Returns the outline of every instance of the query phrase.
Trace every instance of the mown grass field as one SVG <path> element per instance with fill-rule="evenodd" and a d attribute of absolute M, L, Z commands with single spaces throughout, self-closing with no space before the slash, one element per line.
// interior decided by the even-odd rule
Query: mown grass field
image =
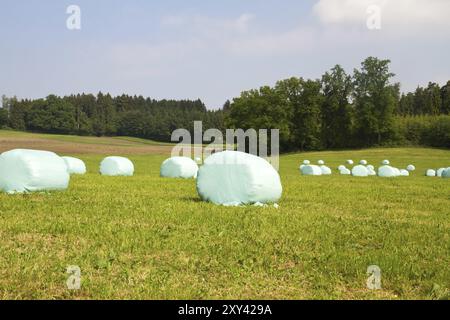
<path fill-rule="evenodd" d="M 425 169 L 450 165 L 450 150 L 411 148 L 293 154 L 282 156 L 280 172 L 284 193 L 278 207 L 221 207 L 199 201 L 193 180 L 163 179 L 159 177 L 159 165 L 166 158 L 166 154 L 123 154 L 134 161 L 136 169 L 135 177 L 102 177 L 96 172 L 103 155 L 72 152 L 63 154 L 78 156 L 87 162 L 89 173 L 84 176 L 73 176 L 68 191 L 19 195 L 0 194 L 0 299 L 10 299 L 317 299 L 448 299 L 450 286 L 450 180 L 423 177 Z M 376 165 L 386 157 L 399 168 L 414 163 L 418 170 L 410 177 L 392 179 L 347 177 L 334 174 L 329 177 L 302 177 L 297 169 L 301 161 L 324 159 L 333 169 L 348 159 L 364 159 Z M 366 288 L 368 265 L 378 265 L 382 271 L 382 290 L 370 290 Z M 71 291 L 66 286 L 68 265 L 78 265 L 81 269 L 81 290 Z"/>

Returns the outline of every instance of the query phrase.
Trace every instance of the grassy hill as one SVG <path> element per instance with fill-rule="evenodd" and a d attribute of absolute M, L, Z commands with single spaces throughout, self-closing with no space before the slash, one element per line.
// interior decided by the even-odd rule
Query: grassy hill
<path fill-rule="evenodd" d="M 67 154 L 78 156 L 86 162 L 89 172 L 84 176 L 73 176 L 68 191 L 19 195 L 0 194 L 0 298 L 24 299 L 29 298 L 99 298 L 207 299 L 211 298 L 288 299 L 334 298 L 341 299 L 382 299 L 448 298 L 450 285 L 450 180 L 424 177 L 425 168 L 450 166 L 450 151 L 418 148 L 303 153 L 281 156 L 280 171 L 284 192 L 278 207 L 221 207 L 199 201 L 194 180 L 163 179 L 159 177 L 159 167 L 170 147 L 128 138 L 89 138 L 36 135 L 0 131 L 0 146 L 4 148 L 30 141 L 51 142 L 50 148 L 65 148 Z M 401 168 L 412 162 L 418 169 L 411 177 L 387 179 L 377 177 L 359 178 L 338 175 L 335 169 L 330 177 L 302 177 L 297 169 L 303 159 L 314 161 L 323 159 L 334 169 L 347 159 L 359 160 L 363 158 L 376 165 L 386 158 Z M 124 152 L 135 162 L 136 174 L 132 178 L 102 177 L 96 171 L 105 151 Z M 80 291 L 70 291 L 66 287 L 68 265 L 78 265 L 81 269 L 82 283 Z M 367 268 L 377 264 L 382 270 L 382 290 L 366 289 Z"/>

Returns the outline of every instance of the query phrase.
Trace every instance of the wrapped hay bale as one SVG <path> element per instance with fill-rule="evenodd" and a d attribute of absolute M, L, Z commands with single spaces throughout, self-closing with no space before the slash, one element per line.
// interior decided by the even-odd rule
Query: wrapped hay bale
<path fill-rule="evenodd" d="M 72 157 L 65 156 L 61 158 L 65 161 L 67 168 L 69 174 L 78 174 L 82 175 L 86 173 L 86 166 L 84 162 L 80 159 Z"/>
<path fill-rule="evenodd" d="M 373 169 L 371 168 L 367 168 L 368 172 L 368 175 L 371 176 L 376 176 L 377 174 L 374 168 Z"/>
<path fill-rule="evenodd" d="M 390 161 L 388 160 L 383 160 L 382 163 L 382 165 L 389 165 L 390 163 Z"/>
<path fill-rule="evenodd" d="M 186 157 L 173 157 L 165 160 L 162 164 L 160 170 L 160 177 L 179 178 L 185 178 L 183 179 L 195 178 L 197 177 L 198 167 L 197 163 L 190 158 Z"/>
<path fill-rule="evenodd" d="M 322 175 L 322 171 L 320 167 L 315 165 L 305 165 L 301 170 L 302 174 L 308 176 L 318 176 Z"/>
<path fill-rule="evenodd" d="M 331 175 L 332 173 L 331 169 L 328 167 L 324 165 L 321 165 L 320 168 L 323 176 L 324 175 Z"/>
<path fill-rule="evenodd" d="M 350 159 L 345 162 L 349 165 L 353 165 L 354 164 L 353 160 L 350 160 Z"/>
<path fill-rule="evenodd" d="M 361 159 L 360 164 L 365 166 L 369 163 L 365 160 L 362 160 Z"/>
<path fill-rule="evenodd" d="M 59 190 L 67 189 L 70 180 L 70 176 L 67 170 L 67 166 L 62 158 L 52 152 L 45 151 L 17 149 L 2 153 L 0 159 L 0 189 L 8 193 L 16 193 L 42 191 Z"/>
<path fill-rule="evenodd" d="M 372 165 L 366 165 L 366 167 L 370 172 L 370 170 L 374 171 L 375 169 L 376 168 Z"/>
<path fill-rule="evenodd" d="M 282 188 L 279 174 L 265 159 L 246 153 L 235 151 L 224 151 L 212 155 L 205 160 L 203 166 L 199 169 L 197 179 L 197 191 L 202 200 L 222 205 L 235 205 L 278 202 L 282 194 Z"/>
<path fill-rule="evenodd" d="M 385 165 L 378 168 L 378 176 L 383 177 L 396 177 L 399 175 L 399 171 L 392 167 L 388 165 Z"/>
<path fill-rule="evenodd" d="M 345 165 L 340 165 L 339 167 L 338 165 L 338 169 L 337 167 L 338 171 L 341 171 L 347 168 L 346 167 Z"/>
<path fill-rule="evenodd" d="M 448 168 L 442 172 L 442 178 L 450 178 L 450 167 Z"/>
<path fill-rule="evenodd" d="M 123 157 L 111 156 L 112 157 L 107 157 L 103 159 L 100 165 L 100 174 L 108 176 L 132 176 L 134 173 L 134 166 L 132 162 L 127 158 Z"/>
<path fill-rule="evenodd" d="M 436 176 L 438 177 L 442 177 L 442 173 L 447 169 L 445 168 L 439 168 L 436 172 Z"/>
<path fill-rule="evenodd" d="M 400 175 L 403 176 L 409 176 L 410 174 L 408 170 L 402 169 L 400 171 Z"/>
<path fill-rule="evenodd" d="M 352 175 L 356 177 L 367 177 L 369 174 L 369 170 L 363 165 L 358 165 L 354 167 L 353 167 L 352 171 Z"/>
<path fill-rule="evenodd" d="M 301 164 L 299 168 L 300 170 L 301 172 L 303 168 L 303 167 L 310 164 L 310 161 L 308 160 L 304 160 L 302 166 Z"/>
<path fill-rule="evenodd" d="M 432 169 L 429 169 L 427 170 L 425 175 L 429 177 L 435 177 L 436 175 L 436 171 Z"/>
<path fill-rule="evenodd" d="M 414 165 L 408 165 L 406 169 L 410 172 L 417 170 L 416 169 Z"/>
<path fill-rule="evenodd" d="M 318 165 L 320 166 L 325 164 L 325 161 L 323 160 L 318 160 Z"/>
<path fill-rule="evenodd" d="M 340 174 L 343 175 L 351 175 L 351 171 L 349 169 L 345 168 L 344 168 L 340 170 Z"/>

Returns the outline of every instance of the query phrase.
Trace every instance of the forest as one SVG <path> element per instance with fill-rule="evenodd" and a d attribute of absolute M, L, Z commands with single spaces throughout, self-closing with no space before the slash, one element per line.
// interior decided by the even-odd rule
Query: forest
<path fill-rule="evenodd" d="M 114 97 L 107 93 L 70 95 L 62 97 L 50 95 L 42 99 L 20 99 L 3 96 L 0 112 L 0 127 L 23 131 L 94 136 L 131 136 L 163 141 L 170 141 L 172 131 L 179 128 L 185 128 L 192 131 L 194 120 L 203 121 L 203 129 L 216 128 L 223 131 L 227 128 L 280 129 L 280 146 L 282 151 L 339 149 L 381 146 L 417 145 L 450 148 L 450 80 L 444 86 L 431 82 L 425 87 L 419 87 L 413 92 L 401 93 L 400 83 L 392 83 L 394 75 L 389 69 L 390 61 L 368 56 L 351 75 L 338 64 L 319 79 L 307 79 L 296 77 L 278 81 L 275 85 L 242 92 L 240 96 L 228 101 L 218 110 L 208 110 L 202 100 L 157 100 L 140 96 L 121 95 Z"/>

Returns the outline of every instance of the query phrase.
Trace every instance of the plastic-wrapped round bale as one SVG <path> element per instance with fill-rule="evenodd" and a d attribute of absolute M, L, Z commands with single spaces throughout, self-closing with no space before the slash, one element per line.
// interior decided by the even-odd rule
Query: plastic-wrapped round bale
<path fill-rule="evenodd" d="M 67 189 L 70 180 L 70 176 L 67 170 L 67 167 L 63 159 L 54 153 L 47 151 L 20 149 L 17 149 L 2 153 L 0 159 L 0 189 L 8 193 L 16 193 L 55 190 L 62 190 Z"/>
<path fill-rule="evenodd" d="M 425 175 L 429 177 L 435 177 L 436 175 L 436 171 L 432 169 L 429 169 L 427 170 Z"/>
<path fill-rule="evenodd" d="M 368 168 L 367 167 L 368 173 L 368 175 L 371 176 L 376 176 L 377 174 L 375 170 L 376 169 Z"/>
<path fill-rule="evenodd" d="M 134 166 L 132 162 L 127 158 L 123 157 L 111 156 L 112 157 L 107 157 L 103 159 L 100 165 L 100 174 L 108 176 L 132 176 L 134 173 Z"/>
<path fill-rule="evenodd" d="M 279 174 L 265 159 L 246 153 L 235 151 L 223 151 L 209 156 L 204 162 L 203 166 L 199 168 L 197 179 L 197 190 L 199 195 L 203 200 L 217 204 L 230 206 L 235 205 L 278 202 L 282 194 L 282 188 Z"/>
<path fill-rule="evenodd" d="M 409 176 L 410 174 L 408 170 L 402 169 L 400 171 L 401 176 Z"/>
<path fill-rule="evenodd" d="M 385 165 L 378 168 L 378 176 L 383 177 L 397 177 L 399 173 L 399 172 L 396 171 L 399 169 L 395 170 L 396 169 L 391 166 L 387 165 Z"/>
<path fill-rule="evenodd" d="M 305 165 L 307 166 L 303 166 L 301 170 L 302 174 L 308 176 L 318 176 L 322 175 L 322 171 L 320 167 L 315 165 Z"/>
<path fill-rule="evenodd" d="M 448 168 L 442 172 L 442 178 L 450 178 L 450 167 Z"/>
<path fill-rule="evenodd" d="M 354 161 L 350 159 L 346 161 L 347 164 L 352 165 L 354 164 Z"/>
<path fill-rule="evenodd" d="M 340 170 L 340 174 L 343 175 L 351 175 L 351 171 L 349 169 L 345 168 L 344 168 Z"/>
<path fill-rule="evenodd" d="M 442 173 L 447 169 L 445 168 L 439 168 L 436 172 L 436 176 L 438 177 L 442 177 Z"/>
<path fill-rule="evenodd" d="M 353 167 L 352 171 L 352 175 L 358 177 L 367 177 L 369 174 L 369 170 L 363 165 L 358 165 L 354 167 Z"/>
<path fill-rule="evenodd" d="M 72 157 L 65 156 L 61 158 L 65 161 L 67 168 L 69 174 L 78 174 L 82 175 L 86 173 L 86 166 L 84 162 L 80 159 Z"/>
<path fill-rule="evenodd" d="M 366 165 L 366 168 L 370 171 L 371 170 L 375 170 L 375 167 L 372 165 Z"/>
<path fill-rule="evenodd" d="M 415 166 L 413 165 L 408 165 L 407 168 L 407 170 L 411 172 L 416 170 Z"/>
<path fill-rule="evenodd" d="M 360 163 L 361 165 L 365 165 L 365 167 L 368 163 L 367 160 L 361 160 Z"/>
<path fill-rule="evenodd" d="M 346 169 L 346 166 L 344 165 L 340 165 L 339 167 L 338 165 L 338 169 L 337 167 L 338 171 L 343 171 L 341 170 Z"/>
<path fill-rule="evenodd" d="M 332 173 L 331 169 L 328 167 L 324 165 L 321 165 L 320 168 L 322 172 L 322 175 L 331 175 Z"/>
<path fill-rule="evenodd" d="M 161 177 L 178 178 L 185 178 L 183 179 L 195 178 L 197 177 L 198 167 L 197 163 L 190 158 L 186 157 L 173 157 L 165 160 L 162 164 L 160 169 L 160 173 Z"/>

